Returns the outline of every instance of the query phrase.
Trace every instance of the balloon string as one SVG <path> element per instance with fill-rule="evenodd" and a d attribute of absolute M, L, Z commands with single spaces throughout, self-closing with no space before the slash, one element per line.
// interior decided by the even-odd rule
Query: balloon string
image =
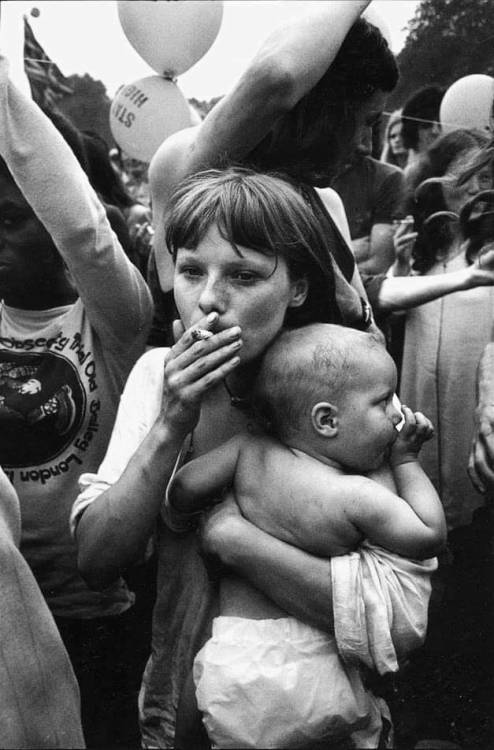
<path fill-rule="evenodd" d="M 438 123 L 443 126 L 458 127 L 457 123 L 440 120 L 432 120 L 423 118 L 406 116 L 399 116 L 403 120 L 407 120 L 416 122 L 425 123 L 431 125 Z M 394 112 L 383 111 L 382 115 L 389 116 L 393 116 Z"/>
<path fill-rule="evenodd" d="M 437 120 L 432 120 L 423 118 L 407 116 L 400 115 L 400 119 L 425 123 L 432 124 L 433 124 L 439 121 Z M 395 113 L 391 112 L 383 111 L 382 115 L 390 116 L 394 114 Z"/>
<path fill-rule="evenodd" d="M 433 125 L 439 121 L 416 117 L 406 116 L 400 116 L 401 119 Z M 35 62 L 47 64 L 47 65 L 54 64 L 51 60 L 24 57 L 24 62 Z M 177 77 L 171 72 L 165 71 L 161 76 L 170 82 L 177 83 Z M 441 125 L 448 125 L 455 126 L 456 123 L 441 121 Z M 394 112 L 383 111 L 382 115 L 388 116 L 392 116 Z"/>

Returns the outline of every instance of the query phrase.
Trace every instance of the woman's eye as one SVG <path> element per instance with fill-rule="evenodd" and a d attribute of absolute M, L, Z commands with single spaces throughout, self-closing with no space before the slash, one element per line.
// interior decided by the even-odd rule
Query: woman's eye
<path fill-rule="evenodd" d="M 188 266 L 179 269 L 180 273 L 185 276 L 191 278 L 196 278 L 200 276 L 201 275 L 201 271 L 198 267 Z"/>
<path fill-rule="evenodd" d="M 253 282 L 259 278 L 258 274 L 251 271 L 237 271 L 233 276 L 235 280 L 245 283 Z"/>

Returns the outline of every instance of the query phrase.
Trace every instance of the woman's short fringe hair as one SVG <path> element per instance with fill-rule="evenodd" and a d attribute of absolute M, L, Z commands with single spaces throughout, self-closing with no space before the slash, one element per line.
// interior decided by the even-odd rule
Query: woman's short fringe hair
<path fill-rule="evenodd" d="M 307 277 L 310 287 L 307 302 L 300 308 L 290 310 L 290 325 L 300 325 L 317 320 L 329 322 L 335 320 L 334 281 L 330 263 L 323 269 L 317 257 L 328 256 L 328 241 L 315 214 L 295 187 L 277 174 L 265 174 L 241 167 L 232 167 L 225 170 L 210 170 L 199 173 L 185 180 L 173 194 L 166 220 L 166 245 L 175 260 L 179 248 L 195 249 L 214 225 L 222 236 L 240 256 L 244 247 L 274 258 L 276 264 L 280 257 L 286 261 L 291 280 Z"/>

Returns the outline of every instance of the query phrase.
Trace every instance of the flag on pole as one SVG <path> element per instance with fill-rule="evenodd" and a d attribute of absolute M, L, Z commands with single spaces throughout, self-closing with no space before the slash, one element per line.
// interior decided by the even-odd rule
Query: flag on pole
<path fill-rule="evenodd" d="M 27 19 L 24 15 L 24 68 L 30 84 L 33 98 L 41 107 L 52 107 L 65 96 L 73 93 L 73 89 L 68 85 L 67 80 L 58 67 L 45 52 L 36 38 Z"/>

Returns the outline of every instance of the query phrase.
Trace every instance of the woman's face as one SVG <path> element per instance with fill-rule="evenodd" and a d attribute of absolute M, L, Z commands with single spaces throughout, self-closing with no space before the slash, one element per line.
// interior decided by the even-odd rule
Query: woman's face
<path fill-rule="evenodd" d="M 479 155 L 480 149 L 475 148 L 469 149 L 461 153 L 451 162 L 444 175 L 446 179 L 443 185 L 443 195 L 448 210 L 459 213 L 466 202 L 480 191 L 491 189 L 493 185 L 491 167 L 487 166 L 475 174 L 467 181 L 458 185 L 458 181 L 461 177 L 474 158 Z"/>
<path fill-rule="evenodd" d="M 390 149 L 393 155 L 403 155 L 406 151 L 403 144 L 402 137 L 402 124 L 399 120 L 391 127 L 389 131 L 388 138 Z"/>
<path fill-rule="evenodd" d="M 307 282 L 290 280 L 287 263 L 281 256 L 275 259 L 248 248 L 240 247 L 241 257 L 235 250 L 219 233 L 217 227 L 213 225 L 195 249 L 179 248 L 176 259 L 174 282 L 174 297 L 179 314 L 185 328 L 189 328 L 211 312 L 217 312 L 220 317 L 216 329 L 221 330 L 237 325 L 241 327 L 243 344 L 240 354 L 241 360 L 247 362 L 261 354 L 283 326 L 287 308 L 303 304 L 307 293 Z"/>

